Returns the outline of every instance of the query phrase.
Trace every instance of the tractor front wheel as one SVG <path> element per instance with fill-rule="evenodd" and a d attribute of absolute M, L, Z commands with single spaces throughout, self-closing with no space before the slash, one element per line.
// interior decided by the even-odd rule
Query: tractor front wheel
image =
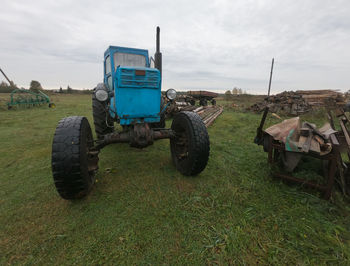
<path fill-rule="evenodd" d="M 93 146 L 93 141 L 92 132 L 88 121 L 85 117 L 75 116 L 62 119 L 57 126 L 53 140 L 52 151 L 52 167 L 53 177 L 57 191 L 62 198 L 69 200 L 81 198 L 87 195 L 95 181 L 95 174 L 98 168 L 98 152 L 90 150 Z"/>
<path fill-rule="evenodd" d="M 114 123 L 113 118 L 109 115 L 107 102 L 101 102 L 97 100 L 95 95 L 93 92 L 92 99 L 92 105 L 93 117 L 96 135 L 97 135 L 97 138 L 102 139 L 105 134 L 112 133 L 114 130 Z M 98 84 L 98 86 L 105 86 L 102 84 Z"/>
<path fill-rule="evenodd" d="M 185 175 L 196 175 L 204 170 L 208 162 L 210 146 L 208 133 L 204 123 L 197 113 L 184 111 L 176 114 L 173 120 L 171 128 L 175 133 L 175 137 L 170 139 L 172 159 L 178 171 Z"/>

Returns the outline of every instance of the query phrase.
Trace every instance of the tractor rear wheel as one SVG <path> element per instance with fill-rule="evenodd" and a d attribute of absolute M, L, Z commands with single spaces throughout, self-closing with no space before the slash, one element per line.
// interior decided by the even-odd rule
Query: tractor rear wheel
<path fill-rule="evenodd" d="M 200 105 L 203 106 L 207 106 L 208 104 L 206 99 L 200 99 Z"/>
<path fill-rule="evenodd" d="M 102 139 L 105 134 L 112 133 L 114 130 L 114 123 L 113 118 L 109 115 L 108 111 L 108 107 L 106 102 L 101 102 L 97 100 L 94 93 L 93 92 L 92 99 L 92 103 L 93 117 L 96 135 L 97 135 L 97 138 Z"/>
<path fill-rule="evenodd" d="M 176 114 L 173 120 L 171 128 L 175 133 L 175 137 L 170 139 L 172 159 L 178 171 L 185 175 L 197 175 L 205 169 L 208 161 L 210 148 L 209 137 L 205 125 L 200 117 L 197 113 L 184 111 Z"/>
<path fill-rule="evenodd" d="M 95 174 L 98 168 L 98 152 L 89 150 L 93 147 L 93 141 L 92 132 L 88 121 L 85 117 L 73 116 L 60 120 L 56 129 L 53 140 L 52 151 L 52 167 L 53 177 L 57 191 L 62 198 L 69 200 L 81 198 L 87 195 L 95 181 Z"/>

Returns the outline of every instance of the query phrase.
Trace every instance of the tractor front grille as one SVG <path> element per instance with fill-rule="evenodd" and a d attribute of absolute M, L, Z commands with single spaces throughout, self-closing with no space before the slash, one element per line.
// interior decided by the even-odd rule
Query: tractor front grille
<path fill-rule="evenodd" d="M 145 75 L 136 75 L 135 73 L 135 69 L 121 68 L 120 71 L 120 77 L 118 81 L 119 86 L 122 87 L 130 87 L 151 88 L 159 88 L 160 82 L 160 76 L 158 71 L 156 70 L 151 69 L 143 70 Z"/>

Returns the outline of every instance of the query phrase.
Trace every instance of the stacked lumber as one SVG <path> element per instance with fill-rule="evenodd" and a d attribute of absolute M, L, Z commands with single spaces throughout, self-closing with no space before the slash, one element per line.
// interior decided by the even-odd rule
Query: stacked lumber
<path fill-rule="evenodd" d="M 196 112 L 202 119 L 207 128 L 208 127 L 214 122 L 214 121 L 223 111 L 223 107 L 217 106 L 202 106 L 197 108 L 192 112 Z"/>
<path fill-rule="evenodd" d="M 256 103 L 249 108 L 250 110 L 258 113 L 263 111 L 268 104 L 271 112 L 275 113 L 279 112 L 283 112 L 288 114 L 297 115 L 305 113 L 311 110 L 311 106 L 303 99 L 301 95 L 293 91 L 284 91 L 284 92 L 274 95 L 267 97 L 261 102 Z"/>
<path fill-rule="evenodd" d="M 220 106 L 214 105 L 204 106 L 184 105 L 177 105 L 175 104 L 170 106 L 171 107 L 167 109 L 167 116 L 170 117 L 181 111 L 185 111 L 197 113 L 202 119 L 206 127 L 209 127 L 214 121 L 224 110 L 224 108 Z"/>
<path fill-rule="evenodd" d="M 338 105 L 344 105 L 345 103 L 345 99 L 343 93 L 339 92 L 335 90 L 300 90 L 295 92 L 303 97 L 302 98 L 310 105 L 313 106 L 323 106 L 327 105 L 330 100 L 334 102 Z"/>
<path fill-rule="evenodd" d="M 337 91 L 331 90 L 300 90 L 296 91 L 285 91 L 281 93 L 267 97 L 261 102 L 259 102 L 251 106 L 249 109 L 254 112 L 262 112 L 268 104 L 270 111 L 274 113 L 281 112 L 292 115 L 299 115 L 310 111 L 314 107 L 320 107 L 327 106 L 331 102 L 336 105 L 341 106 L 345 104 L 345 99 L 343 94 Z"/>

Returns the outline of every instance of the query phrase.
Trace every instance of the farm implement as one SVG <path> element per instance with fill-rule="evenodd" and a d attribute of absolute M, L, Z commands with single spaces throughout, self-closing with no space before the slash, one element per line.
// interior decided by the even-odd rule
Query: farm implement
<path fill-rule="evenodd" d="M 39 90 L 36 92 L 34 92 L 30 90 L 24 89 L 16 88 L 11 92 L 10 96 L 10 100 L 11 101 L 7 102 L 8 109 L 12 109 L 12 108 L 17 106 L 28 107 L 39 106 L 44 104 L 48 104 L 48 107 L 53 108 L 55 107 L 54 103 L 51 102 L 49 96 L 47 95 L 43 92 Z M 12 86 L 15 87 L 14 82 L 9 79 L 3 71 L 1 68 L 0 71 L 9 83 L 11 87 Z"/>
<path fill-rule="evenodd" d="M 17 89 L 19 88 L 12 90 L 10 97 L 10 102 L 7 103 L 9 109 L 16 106 L 30 107 L 44 105 L 42 104 L 47 104 L 51 108 L 55 107 L 55 106 L 50 100 L 49 96 L 39 90 L 37 94 L 29 90 L 23 89 Z"/>
<path fill-rule="evenodd" d="M 59 122 L 54 135 L 52 149 L 52 167 L 53 177 L 57 191 L 62 198 L 70 200 L 86 196 L 95 182 L 95 175 L 98 169 L 99 153 L 101 149 L 110 144 L 117 143 L 129 143 L 130 147 L 145 148 L 160 139 L 170 139 L 170 149 L 173 163 L 178 171 L 184 175 L 196 175 L 202 172 L 206 167 L 209 157 L 210 144 L 206 126 L 200 116 L 196 112 L 181 111 L 174 116 L 171 128 L 165 128 L 165 113 L 171 102 L 175 101 L 177 92 L 173 89 L 167 90 L 166 97 L 169 102 L 162 100 L 161 91 L 162 57 L 160 50 L 160 30 L 157 26 L 156 52 L 154 58 L 149 58 L 147 50 L 114 46 L 109 46 L 104 55 L 104 82 L 97 85 L 92 96 L 92 107 L 95 130 L 98 139 L 94 140 L 89 122 L 86 117 L 78 116 L 66 117 Z M 122 130 L 117 131 L 114 127 L 115 123 L 121 125 Z M 155 69 L 150 67 L 153 60 Z"/>
<path fill-rule="evenodd" d="M 215 98 L 218 97 L 218 93 L 216 93 L 208 91 L 188 91 L 186 95 L 193 98 L 191 102 L 192 105 L 195 105 L 195 101 L 198 100 L 199 100 L 199 104 L 202 106 L 206 106 L 208 105 L 208 101 L 210 101 L 212 105 L 216 105 L 216 101 Z"/>

